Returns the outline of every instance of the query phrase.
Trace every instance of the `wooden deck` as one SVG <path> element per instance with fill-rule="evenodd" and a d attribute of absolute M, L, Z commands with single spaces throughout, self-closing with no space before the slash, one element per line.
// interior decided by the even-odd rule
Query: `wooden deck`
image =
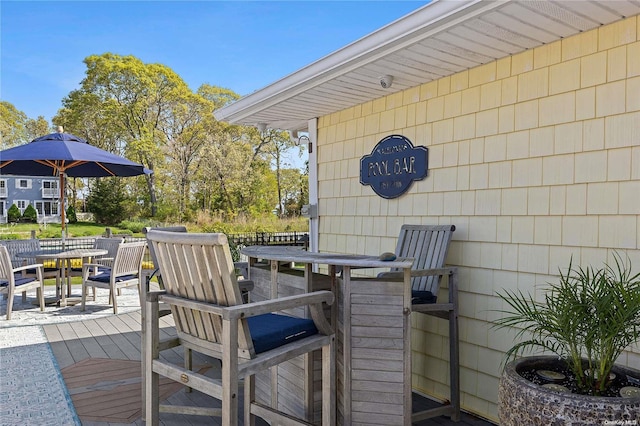
<path fill-rule="evenodd" d="M 43 327 L 66 384 L 79 417 L 84 426 L 111 426 L 127 424 L 144 425 L 141 416 L 140 344 L 141 340 L 140 312 L 115 315 L 100 319 L 49 325 Z M 219 401 L 195 391 L 188 393 L 179 385 L 167 382 L 161 390 L 169 403 L 199 405 L 219 406 Z M 161 425 L 220 425 L 220 419 L 216 417 L 189 416 L 161 413 Z M 416 424 L 427 425 L 491 426 L 490 423 L 463 413 L 462 420 L 455 424 L 445 417 L 430 419 Z M 194 367 L 213 377 L 219 376 L 220 366 L 216 360 L 194 353 Z M 171 315 L 161 318 L 163 325 L 161 332 L 167 337 L 175 334 Z M 183 356 L 181 349 L 162 351 L 162 357 L 177 362 L 182 362 Z M 432 405 L 436 403 L 414 395 L 414 406 Z M 242 415 L 238 416 L 242 425 Z"/>

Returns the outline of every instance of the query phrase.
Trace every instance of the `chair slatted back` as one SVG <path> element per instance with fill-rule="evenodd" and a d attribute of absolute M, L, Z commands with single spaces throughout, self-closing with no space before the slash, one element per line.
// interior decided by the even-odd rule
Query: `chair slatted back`
<path fill-rule="evenodd" d="M 119 237 L 109 238 L 100 237 L 95 239 L 94 246 L 95 249 L 103 249 L 108 251 L 107 254 L 96 257 L 93 262 L 97 263 L 104 264 L 108 266 L 112 265 L 118 250 L 119 245 L 125 240 Z"/>
<path fill-rule="evenodd" d="M 399 257 L 414 257 L 413 269 L 431 269 L 444 267 L 446 258 L 453 233 L 455 230 L 455 225 L 402 225 L 395 253 Z M 441 276 L 434 276 L 412 277 L 412 290 L 417 291 L 422 291 L 426 290 L 430 291 L 437 296 L 439 288 Z"/>
<path fill-rule="evenodd" d="M 13 273 L 12 269 L 14 268 L 11 259 L 10 254 L 6 246 L 0 244 L 0 280 L 9 282 L 10 277 Z"/>
<path fill-rule="evenodd" d="M 155 254 L 163 281 L 165 291 L 170 295 L 201 302 L 205 302 L 222 306 L 235 306 L 243 303 L 242 295 L 237 282 L 234 265 L 226 235 L 219 233 L 204 234 L 194 233 L 171 232 L 151 230 L 146 234 L 149 244 Z M 202 339 L 215 346 L 222 344 L 222 321 L 220 316 L 193 308 L 171 304 L 169 300 L 176 328 L 179 337 L 191 336 L 197 339 Z M 240 321 L 238 339 L 241 356 L 254 353 L 246 321 Z"/>
<path fill-rule="evenodd" d="M 14 269 L 25 264 L 33 264 L 37 263 L 35 258 L 22 258 L 17 256 L 17 253 L 40 250 L 41 248 L 39 239 L 23 239 L 19 240 L 1 240 L 0 244 L 6 247 L 10 257 Z"/>
<path fill-rule="evenodd" d="M 141 276 L 142 263 L 146 247 L 146 241 L 137 241 L 135 242 L 123 242 L 119 244 L 111 269 L 111 274 L 116 276 L 133 275 Z"/>
<path fill-rule="evenodd" d="M 163 231 L 168 232 L 175 232 L 186 233 L 188 229 L 184 226 L 171 226 L 169 227 L 147 227 L 143 228 L 143 233 L 146 234 L 150 231 L 155 230 Z M 155 268 L 158 268 L 158 263 L 155 252 L 153 246 L 149 243 L 149 252 L 151 260 Z M 157 278 L 160 288 L 164 288 L 162 280 L 161 274 L 157 273 L 155 275 Z"/>

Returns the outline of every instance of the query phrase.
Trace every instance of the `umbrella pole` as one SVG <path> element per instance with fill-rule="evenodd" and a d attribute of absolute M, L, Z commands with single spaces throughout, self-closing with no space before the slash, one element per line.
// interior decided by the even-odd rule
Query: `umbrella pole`
<path fill-rule="evenodd" d="M 61 219 L 61 227 L 62 231 L 61 232 L 62 243 L 63 249 L 65 245 L 66 229 L 65 213 L 64 198 L 64 173 L 61 171 L 59 176 L 60 182 L 60 197 L 61 213 L 60 211 Z"/>

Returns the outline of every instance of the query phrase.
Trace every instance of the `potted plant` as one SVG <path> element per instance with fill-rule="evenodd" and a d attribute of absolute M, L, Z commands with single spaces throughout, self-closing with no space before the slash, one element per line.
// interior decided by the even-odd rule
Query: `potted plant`
<path fill-rule="evenodd" d="M 542 301 L 522 292 L 504 291 L 497 295 L 507 304 L 507 309 L 499 311 L 504 315 L 493 322 L 496 328 L 514 327 L 518 329 L 516 336 L 519 340 L 506 354 L 507 363 L 500 381 L 498 413 L 501 425 L 568 424 L 604 424 L 608 422 L 638 422 L 640 418 L 640 371 L 614 365 L 617 359 L 627 347 L 640 340 L 640 273 L 632 275 L 630 260 L 625 261 L 616 253 L 613 257 L 616 265 L 606 265 L 601 269 L 576 267 L 570 262 L 566 275 L 560 271 L 559 281 L 545 289 Z M 531 351 L 539 350 L 552 355 L 518 358 L 526 350 Z"/>

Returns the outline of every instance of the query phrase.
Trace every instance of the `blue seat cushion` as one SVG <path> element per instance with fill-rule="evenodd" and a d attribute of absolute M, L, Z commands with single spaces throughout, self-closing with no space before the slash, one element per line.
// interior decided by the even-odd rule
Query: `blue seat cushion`
<path fill-rule="evenodd" d="M 94 276 L 90 276 L 89 279 L 91 281 L 95 281 L 99 282 L 108 283 L 110 282 L 111 277 L 110 273 L 101 273 L 99 274 Z M 135 275 L 125 275 L 116 278 L 116 282 L 121 282 L 126 281 L 137 278 L 137 276 Z"/>
<path fill-rule="evenodd" d="M 260 353 L 265 352 L 295 341 L 317 334 L 318 332 L 313 320 L 269 313 L 248 318 L 247 320 L 255 352 Z"/>
<path fill-rule="evenodd" d="M 16 275 L 15 278 L 15 283 L 16 287 L 36 281 L 36 278 L 32 277 L 26 277 L 24 278 L 20 275 Z M 9 282 L 6 280 L 2 279 L 1 281 L 0 279 L 0 287 L 4 287 L 8 286 Z"/>
<path fill-rule="evenodd" d="M 46 267 L 42 269 L 45 272 L 56 272 L 60 270 L 57 268 L 50 267 Z M 35 274 L 37 273 L 35 268 L 31 269 L 27 269 L 26 272 L 28 274 Z"/>
<path fill-rule="evenodd" d="M 422 304 L 435 303 L 437 298 L 433 295 L 431 291 L 420 291 L 412 290 L 412 304 Z"/>
<path fill-rule="evenodd" d="M 102 267 L 98 267 L 98 273 L 102 273 L 109 272 L 110 270 L 110 268 L 100 266 Z M 83 268 L 72 267 L 71 270 L 74 272 L 82 272 Z"/>

